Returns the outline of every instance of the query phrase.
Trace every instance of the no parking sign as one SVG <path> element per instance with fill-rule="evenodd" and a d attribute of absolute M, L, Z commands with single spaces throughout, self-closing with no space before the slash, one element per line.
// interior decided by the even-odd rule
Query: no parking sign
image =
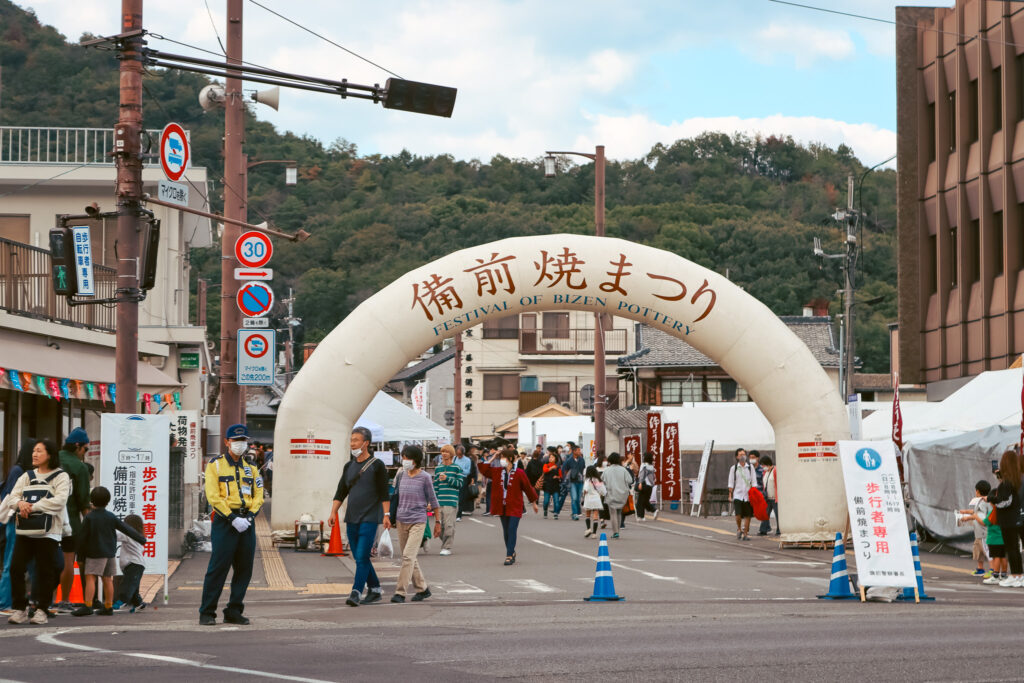
<path fill-rule="evenodd" d="M 237 385 L 264 386 L 272 385 L 275 378 L 274 350 L 276 345 L 276 334 L 274 330 L 262 329 L 244 329 L 237 332 L 238 357 L 237 366 Z"/>

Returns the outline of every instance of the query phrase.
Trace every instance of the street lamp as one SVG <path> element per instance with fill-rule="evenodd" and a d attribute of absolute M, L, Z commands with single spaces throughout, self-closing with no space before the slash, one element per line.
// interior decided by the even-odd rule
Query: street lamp
<path fill-rule="evenodd" d="M 605 444 L 606 382 L 604 322 L 608 314 L 595 313 L 594 346 L 594 402 L 595 448 L 597 452 L 605 454 Z M 603 145 L 597 145 L 594 154 L 568 151 L 545 151 L 544 166 L 545 177 L 555 177 L 557 168 L 556 156 L 568 155 L 581 156 L 592 160 L 595 165 L 595 235 L 600 237 L 605 235 L 605 149 Z"/>

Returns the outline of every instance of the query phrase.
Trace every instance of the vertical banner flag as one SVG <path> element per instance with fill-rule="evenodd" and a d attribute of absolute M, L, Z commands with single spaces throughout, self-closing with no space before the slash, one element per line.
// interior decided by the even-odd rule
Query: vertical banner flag
<path fill-rule="evenodd" d="M 661 453 L 659 459 L 659 481 L 662 487 L 662 501 L 682 501 L 681 478 L 681 466 L 679 448 L 679 428 L 678 423 L 663 423 L 663 433 Z"/>
<path fill-rule="evenodd" d="M 661 450 L 661 435 L 662 437 L 661 417 L 660 413 L 652 412 L 648 412 L 647 418 L 646 451 L 654 453 L 656 460 Z"/>
<path fill-rule="evenodd" d="M 642 462 L 641 443 L 641 439 L 639 435 L 632 435 L 624 437 L 624 447 L 626 456 L 632 456 L 637 463 Z"/>
<path fill-rule="evenodd" d="M 903 423 L 899 395 L 899 375 L 894 373 L 893 378 L 894 394 L 892 414 L 892 440 L 896 446 L 897 450 L 902 451 L 903 445 L 903 440 L 902 436 L 903 428 Z M 1022 393 L 1022 400 L 1024 400 L 1024 393 Z"/>
<path fill-rule="evenodd" d="M 428 417 L 428 380 L 424 380 L 416 385 L 412 390 L 410 397 L 412 408 L 418 414 L 423 417 Z"/>
<path fill-rule="evenodd" d="M 141 516 L 147 541 L 143 548 L 143 558 L 146 574 L 166 575 L 168 547 L 169 479 L 169 442 L 170 418 L 165 415 L 140 415 L 105 413 L 101 415 L 101 444 L 100 483 L 111 491 L 112 498 L 108 509 L 121 520 L 131 514 Z"/>
<path fill-rule="evenodd" d="M 198 411 L 190 410 L 170 414 L 170 434 L 174 439 L 176 446 L 184 449 L 186 455 L 183 465 L 183 479 L 185 484 L 198 484 L 200 480 L 200 473 L 201 459 L 199 445 L 199 424 Z"/>
<path fill-rule="evenodd" d="M 917 585 L 904 505 L 897 468 L 895 447 L 891 440 L 877 441 L 839 441 L 839 447 L 846 492 L 851 530 L 850 547 L 854 550 L 860 584 L 866 586 L 912 587 Z"/>

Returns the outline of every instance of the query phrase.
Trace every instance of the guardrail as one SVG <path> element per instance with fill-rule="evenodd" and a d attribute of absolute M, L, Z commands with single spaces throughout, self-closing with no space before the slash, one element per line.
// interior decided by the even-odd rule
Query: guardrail
<path fill-rule="evenodd" d="M 594 351 L 594 328 L 572 329 L 554 329 L 546 330 L 542 328 L 534 330 L 519 330 L 519 353 L 526 355 L 592 355 Z M 605 350 L 606 355 L 621 355 L 627 353 L 628 330 L 621 329 L 604 330 Z"/>

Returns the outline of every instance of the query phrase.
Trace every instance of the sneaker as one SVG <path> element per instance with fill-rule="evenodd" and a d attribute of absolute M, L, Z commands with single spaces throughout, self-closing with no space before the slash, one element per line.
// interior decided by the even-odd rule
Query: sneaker
<path fill-rule="evenodd" d="M 592 536 L 594 532 L 593 529 L 588 528 L 584 535 L 585 538 L 588 538 Z"/>
<path fill-rule="evenodd" d="M 447 549 L 442 549 L 439 553 L 439 555 L 444 556 L 448 556 L 452 554 L 451 550 Z"/>
<path fill-rule="evenodd" d="M 104 608 L 95 612 L 97 614 L 103 616 L 110 616 L 114 614 L 113 610 L 112 608 L 104 607 Z"/>
<path fill-rule="evenodd" d="M 212 615 L 206 614 L 200 614 L 199 621 L 199 625 L 216 625 L 216 617 Z"/>
<path fill-rule="evenodd" d="M 612 538 L 616 539 L 620 538 L 620 534 L 616 532 L 612 536 Z"/>
<path fill-rule="evenodd" d="M 750 541 L 750 538 L 748 534 L 744 533 L 741 540 L 746 541 Z"/>
<path fill-rule="evenodd" d="M 393 603 L 404 603 L 405 601 L 405 596 L 395 593 L 397 594 L 393 595 L 390 601 Z"/>
<path fill-rule="evenodd" d="M 28 622 L 29 618 L 27 610 L 15 610 L 8 618 L 8 623 L 13 624 L 23 624 Z"/>
<path fill-rule="evenodd" d="M 1018 577 L 1014 576 L 1008 576 L 1008 577 L 1000 581 L 999 584 L 1002 587 L 1015 587 L 1018 581 Z"/>
<path fill-rule="evenodd" d="M 982 576 L 983 579 L 987 579 L 992 577 L 992 573 L 993 574 L 991 570 L 987 570 Z"/>
<path fill-rule="evenodd" d="M 556 513 L 554 516 L 553 514 L 553 519 L 557 521 L 558 520 L 558 516 Z"/>
<path fill-rule="evenodd" d="M 652 519 L 655 520 L 656 520 L 659 514 L 659 510 L 656 509 L 652 514 Z"/>
<path fill-rule="evenodd" d="M 738 540 L 742 540 L 743 534 L 741 533 L 743 532 L 738 530 L 736 533 L 736 539 Z"/>
<path fill-rule="evenodd" d="M 76 609 L 72 613 L 71 611 L 72 616 L 79 617 L 92 615 L 94 612 L 94 610 L 86 605 L 83 604 Z"/>
<path fill-rule="evenodd" d="M 988 585 L 998 585 L 1001 580 L 998 576 L 993 575 L 983 580 L 982 583 Z"/>
<path fill-rule="evenodd" d="M 118 600 L 113 603 L 112 610 L 118 611 L 130 607 L 122 601 Z"/>
<path fill-rule="evenodd" d="M 131 609 L 134 611 L 139 611 L 143 610 L 147 607 L 147 603 L 145 602 L 141 602 L 133 608 Z"/>
<path fill-rule="evenodd" d="M 366 595 L 360 602 L 361 605 L 371 604 L 382 600 L 382 592 L 378 590 L 369 589 L 366 594 Z"/>
<path fill-rule="evenodd" d="M 237 612 L 225 612 L 223 619 L 224 623 L 228 624 L 245 625 L 250 625 L 250 620 Z"/>
<path fill-rule="evenodd" d="M 422 601 L 433 596 L 429 588 L 429 587 L 424 590 L 416 593 L 411 599 L 413 601 Z"/>
<path fill-rule="evenodd" d="M 33 613 L 29 620 L 30 623 L 38 625 L 43 625 L 48 623 L 48 619 L 46 611 L 40 609 L 36 609 Z"/>
<path fill-rule="evenodd" d="M 1024 575 L 1017 577 L 1013 587 L 1018 588 L 1024 588 Z"/>
<path fill-rule="evenodd" d="M 978 568 L 980 569 L 973 570 L 975 571 L 971 574 L 974 576 L 985 576 L 986 572 L 982 569 Z"/>
<path fill-rule="evenodd" d="M 346 605 L 354 607 L 359 606 L 361 598 L 360 592 L 356 591 L 352 591 L 349 596 L 345 601 Z"/>
<path fill-rule="evenodd" d="M 76 607 L 69 602 L 65 600 L 60 602 L 51 609 L 59 613 L 72 613 Z"/>

